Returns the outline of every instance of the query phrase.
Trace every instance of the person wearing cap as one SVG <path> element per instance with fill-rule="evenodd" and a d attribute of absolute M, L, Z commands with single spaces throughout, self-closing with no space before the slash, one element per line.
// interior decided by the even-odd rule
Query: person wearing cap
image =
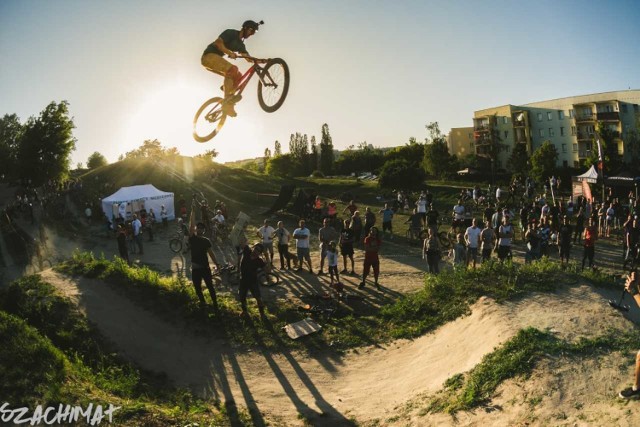
<path fill-rule="evenodd" d="M 217 267 L 218 263 L 212 248 L 211 241 L 205 236 L 206 228 L 205 224 L 201 222 L 196 223 L 195 204 L 192 206 L 189 230 L 190 235 L 189 240 L 189 244 L 191 255 L 192 280 L 195 291 L 202 307 L 206 306 L 206 303 L 202 289 L 202 281 L 204 281 L 212 300 L 214 309 L 218 311 L 217 299 L 208 258 L 209 256 Z"/>
<path fill-rule="evenodd" d="M 240 95 L 233 95 L 242 77 L 242 75 L 237 66 L 233 65 L 223 57 L 225 54 L 228 58 L 235 59 L 241 57 L 252 63 L 256 60 L 250 58 L 244 42 L 258 31 L 259 25 L 263 24 L 262 20 L 259 23 L 252 20 L 247 20 L 242 25 L 241 30 L 229 29 L 222 32 L 215 41 L 208 45 L 201 58 L 201 64 L 208 70 L 224 77 L 224 82 L 223 86 L 225 101 L 223 105 L 223 112 L 230 117 L 235 117 L 237 114 L 234 109 L 234 105 L 241 99 Z M 257 60 L 258 63 L 265 63 L 265 60 Z"/>
<path fill-rule="evenodd" d="M 240 317 L 248 317 L 247 302 L 247 295 L 249 291 L 256 300 L 261 317 L 265 317 L 265 311 L 264 304 L 261 297 L 260 288 L 258 282 L 258 274 L 259 270 L 270 271 L 270 264 L 265 262 L 263 258 L 264 247 L 260 242 L 250 247 L 246 244 L 242 249 L 240 264 L 240 273 L 239 296 L 242 311 Z"/>
<path fill-rule="evenodd" d="M 273 262 L 274 253 L 273 246 L 273 240 L 274 234 L 276 230 L 271 226 L 268 219 L 263 220 L 263 226 L 257 230 L 257 236 L 262 239 L 262 245 L 266 255 L 267 255 L 267 260 L 272 266 Z"/>

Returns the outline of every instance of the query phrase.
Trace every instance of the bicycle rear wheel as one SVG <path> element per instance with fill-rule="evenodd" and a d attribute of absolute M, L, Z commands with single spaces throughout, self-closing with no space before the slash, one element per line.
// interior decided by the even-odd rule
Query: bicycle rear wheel
<path fill-rule="evenodd" d="M 264 86 L 262 80 L 258 83 L 258 100 L 261 107 L 265 112 L 274 112 L 281 107 L 288 93 L 290 79 L 288 66 L 281 58 L 275 58 L 269 60 L 264 68 L 263 78 L 265 83 Z"/>
<path fill-rule="evenodd" d="M 175 253 L 179 253 L 182 249 L 182 242 L 180 239 L 174 238 L 170 240 L 169 245 L 171 250 Z"/>
<path fill-rule="evenodd" d="M 196 141 L 201 142 L 206 142 L 212 139 L 220 130 L 224 124 L 226 117 L 222 109 L 223 98 L 215 97 L 206 101 L 198 110 L 194 118 L 193 126 L 193 136 Z"/>
<path fill-rule="evenodd" d="M 449 240 L 448 233 L 444 231 L 438 233 L 438 238 L 440 245 L 443 249 L 449 249 L 451 246 L 451 241 Z"/>

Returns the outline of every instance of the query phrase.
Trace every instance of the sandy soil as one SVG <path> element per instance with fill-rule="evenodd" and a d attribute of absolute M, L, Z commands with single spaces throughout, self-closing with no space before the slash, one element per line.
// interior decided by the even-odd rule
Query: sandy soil
<path fill-rule="evenodd" d="M 63 293 L 73 298 L 91 321 L 120 349 L 121 353 L 145 368 L 166 373 L 177 385 L 189 387 L 200 394 L 217 397 L 226 404 L 232 419 L 236 407 L 247 407 L 255 425 L 298 425 L 339 426 L 355 420 L 364 425 L 424 426 L 439 425 L 637 425 L 640 421 L 638 402 L 620 402 L 616 397 L 618 389 L 629 384 L 632 376 L 633 354 L 614 354 L 577 363 L 560 358 L 545 360 L 529 379 L 508 381 L 501 388 L 491 407 L 456 416 L 424 414 L 424 398 L 439 390 L 447 377 L 467 371 L 480 362 L 483 356 L 527 326 L 551 330 L 560 337 L 571 340 L 634 327 L 631 318 L 638 319 L 640 310 L 634 308 L 626 318 L 606 304 L 607 299 L 620 297 L 579 283 L 553 294 L 534 295 L 524 300 L 501 304 L 485 297 L 473 305 L 471 314 L 441 327 L 435 332 L 411 341 L 401 340 L 384 346 L 361 348 L 340 356 L 329 352 L 308 357 L 294 352 L 272 353 L 259 350 L 238 354 L 224 343 L 192 334 L 179 324 L 169 323 L 135 305 L 103 283 L 92 279 L 72 279 L 47 270 L 41 274 Z M 415 249 L 401 251 L 397 243 L 387 242 L 383 262 L 382 293 L 367 287 L 363 293 L 376 304 L 384 304 L 398 294 L 413 291 L 421 286 L 424 266 Z M 326 278 L 308 274 L 296 275 L 285 272 L 283 284 L 266 295 L 266 299 L 298 297 L 305 292 L 322 289 L 328 283 Z M 51 250 L 55 255 L 67 253 L 76 246 L 109 256 L 116 252 L 115 240 L 100 237 L 97 225 L 92 238 L 70 241 L 50 231 Z M 134 259 L 166 272 L 175 271 L 187 262 L 168 250 L 166 234 L 145 245 L 145 255 Z M 348 276 L 345 280 L 350 288 L 357 284 L 358 278 Z M 357 259 L 357 271 L 361 268 L 361 258 Z"/>

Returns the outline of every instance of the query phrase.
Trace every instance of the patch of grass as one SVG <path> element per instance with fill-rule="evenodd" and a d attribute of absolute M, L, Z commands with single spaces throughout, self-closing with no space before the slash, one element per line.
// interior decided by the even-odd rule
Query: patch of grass
<path fill-rule="evenodd" d="M 115 415 L 117 421 L 123 425 L 143 425 L 166 426 L 196 423 L 211 425 L 229 425 L 230 421 L 213 403 L 194 396 L 190 391 L 175 389 L 164 377 L 139 369 L 112 352 L 110 344 L 86 320 L 71 301 L 55 293 L 54 288 L 37 276 L 28 276 L 15 282 L 0 292 L 0 376 L 0 396 L 13 405 L 17 404 L 32 407 L 36 404 L 55 405 L 60 403 L 85 406 L 90 402 L 112 404 L 123 407 Z M 239 417 L 250 419 L 241 411 L 237 411 Z"/>
<path fill-rule="evenodd" d="M 617 332 L 590 339 L 582 338 L 576 342 L 568 342 L 557 338 L 549 332 L 538 330 L 534 328 L 528 328 L 523 330 L 492 353 L 485 355 L 482 361 L 461 379 L 460 375 L 448 379 L 443 386 L 443 390 L 428 402 L 428 412 L 445 412 L 453 414 L 461 410 L 469 410 L 489 403 L 499 385 L 509 378 L 525 378 L 529 376 L 538 361 L 547 355 L 556 356 L 581 357 L 611 351 L 629 351 L 640 346 L 640 334 L 637 330 L 622 334 Z M 527 402 L 532 406 L 540 402 L 542 397 Z"/>

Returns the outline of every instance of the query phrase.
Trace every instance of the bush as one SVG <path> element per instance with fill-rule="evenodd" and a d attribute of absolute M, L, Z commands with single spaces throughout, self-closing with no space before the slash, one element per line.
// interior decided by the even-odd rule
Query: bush
<path fill-rule="evenodd" d="M 312 172 L 311 176 L 315 178 L 324 178 L 325 176 L 323 172 L 319 170 L 316 170 Z"/>
<path fill-rule="evenodd" d="M 413 166 L 407 161 L 403 159 L 396 159 L 386 162 L 383 166 L 380 172 L 379 179 L 379 186 L 385 188 L 393 188 L 416 189 L 421 188 L 426 177 L 425 171 L 419 167 Z"/>

